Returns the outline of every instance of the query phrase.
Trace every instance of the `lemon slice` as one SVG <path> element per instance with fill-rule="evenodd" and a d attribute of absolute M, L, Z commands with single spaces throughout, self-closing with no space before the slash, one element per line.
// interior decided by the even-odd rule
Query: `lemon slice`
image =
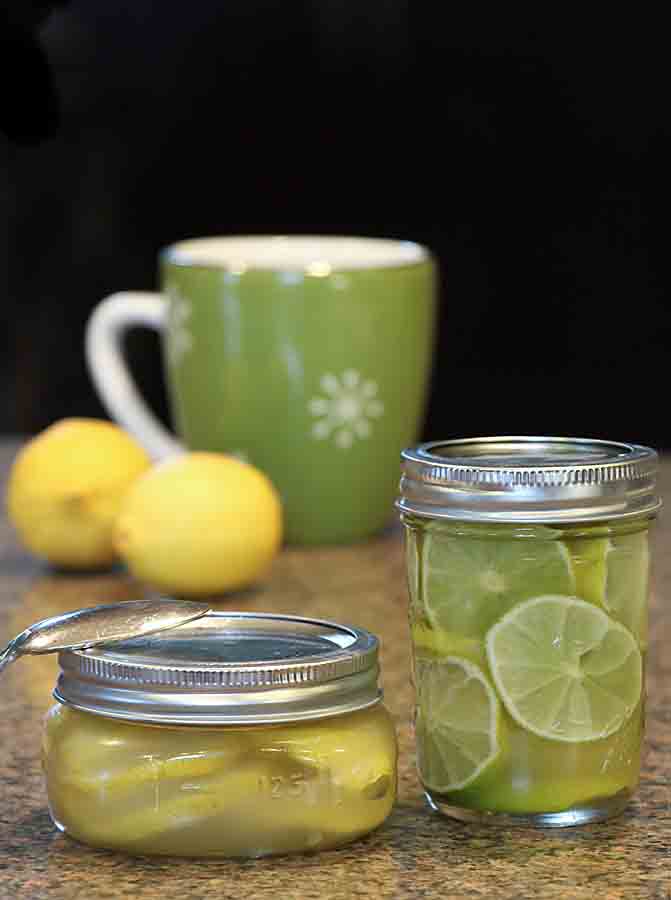
<path fill-rule="evenodd" d="M 418 714 L 416 724 L 419 772 L 425 785 L 441 794 L 464 788 L 473 782 L 498 756 L 500 747 L 499 734 L 500 704 L 494 690 L 478 666 L 461 657 L 449 657 L 438 659 L 428 657 L 416 659 L 416 671 L 418 695 Z"/>
<path fill-rule="evenodd" d="M 486 651 L 492 675 L 502 701 L 511 717 L 526 730 L 550 740 L 574 743 L 604 738 L 620 729 L 638 704 L 642 687 L 642 659 L 634 637 L 624 626 L 613 620 L 597 607 L 575 597 L 559 596 L 541 596 L 526 601 L 510 611 L 490 630 L 486 638 Z"/>
<path fill-rule="evenodd" d="M 427 532 L 422 548 L 424 577 L 422 583 L 424 607 L 427 618 L 434 627 L 472 637 L 483 637 L 490 626 L 517 603 L 542 594 L 575 594 L 575 582 L 568 551 L 564 543 L 558 540 L 487 537 L 477 538 Z"/>

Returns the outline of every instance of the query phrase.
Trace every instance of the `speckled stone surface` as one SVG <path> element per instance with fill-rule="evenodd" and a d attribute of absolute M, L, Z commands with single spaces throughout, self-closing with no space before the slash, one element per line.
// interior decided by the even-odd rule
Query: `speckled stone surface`
<path fill-rule="evenodd" d="M 34 657 L 11 666 L 0 681 L 0 898 L 158 898 L 168 900 L 281 898 L 285 900 L 344 900 L 348 898 L 569 898 L 577 900 L 628 898 L 671 899 L 671 683 L 671 622 L 665 601 L 671 584 L 671 519 L 663 515 L 655 533 L 656 565 L 650 660 L 647 753 L 640 792 L 622 817 L 610 823 L 557 831 L 466 826 L 434 815 L 424 805 L 415 773 L 409 724 L 411 696 L 404 574 L 399 531 L 355 547 L 284 551 L 263 586 L 216 604 L 222 608 L 288 612 L 355 622 L 380 635 L 386 702 L 397 721 L 401 749 L 399 802 L 388 822 L 373 835 L 344 849 L 308 856 L 243 862 L 135 859 L 78 845 L 61 836 L 50 823 L 40 769 L 41 718 L 49 704 L 57 666 L 52 657 Z M 142 597 L 145 591 L 122 572 L 75 576 L 54 573 L 21 551 L 4 519 L 0 524 L 0 642 L 41 618 L 86 605 Z M 16 447 L 7 441 L 0 445 L 0 466 L 3 475 Z M 662 468 L 662 492 L 671 501 L 671 458 Z"/>

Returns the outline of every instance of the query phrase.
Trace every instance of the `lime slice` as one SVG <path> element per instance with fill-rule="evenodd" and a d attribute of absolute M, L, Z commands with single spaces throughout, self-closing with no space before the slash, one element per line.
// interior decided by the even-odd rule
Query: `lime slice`
<path fill-rule="evenodd" d="M 611 548 L 611 541 L 607 536 L 597 538 L 576 538 L 566 542 L 570 552 L 575 580 L 575 592 L 578 597 L 600 606 L 604 606 L 607 576 L 607 558 Z"/>
<path fill-rule="evenodd" d="M 416 603 L 418 598 L 419 572 L 419 560 L 418 562 L 419 550 L 417 533 L 414 529 L 405 528 L 405 549 L 406 561 L 407 583 L 411 605 Z"/>
<path fill-rule="evenodd" d="M 472 637 L 483 637 L 491 625 L 516 604 L 531 597 L 549 593 L 573 594 L 576 590 L 567 547 L 559 540 L 507 538 L 475 538 L 428 532 L 425 536 L 423 546 L 423 597 L 426 616 L 434 627 Z"/>
<path fill-rule="evenodd" d="M 455 633 L 432 628 L 421 622 L 414 622 L 411 627 L 412 641 L 416 651 L 425 654 L 432 654 L 440 658 L 451 656 L 456 656 L 467 659 L 486 671 L 487 661 L 484 646 L 482 639 L 465 637 Z"/>
<path fill-rule="evenodd" d="M 492 687 L 478 666 L 463 658 L 447 657 L 440 660 L 428 657 L 416 659 L 416 671 L 418 694 L 418 712 L 416 724 L 419 772 L 426 786 L 440 793 L 461 789 L 472 783 L 499 755 L 499 732 L 500 704 Z"/>
<path fill-rule="evenodd" d="M 486 649 L 491 672 L 500 696 L 510 716 L 525 729 L 549 740 L 576 743 L 604 738 L 620 729 L 637 705 L 642 690 L 642 663 L 640 651 L 631 633 L 596 606 L 574 597 L 558 596 L 540 596 L 527 601 L 508 612 L 489 632 L 486 639 Z"/>
<path fill-rule="evenodd" d="M 607 579 L 605 593 L 604 606 L 613 617 L 630 629 L 644 646 L 647 640 L 647 604 L 648 600 L 650 556 L 647 531 L 643 531 L 611 538 L 611 547 L 607 556 Z"/>
<path fill-rule="evenodd" d="M 578 538 L 567 541 L 571 556 L 576 583 L 575 593 L 579 597 L 602 607 L 618 621 L 626 625 L 643 645 L 646 640 L 647 609 L 650 557 L 647 531 L 642 531 L 608 538 Z"/>
<path fill-rule="evenodd" d="M 479 784 L 450 796 L 451 804 L 473 808 L 518 815 L 557 812 L 596 802 L 600 798 L 611 798 L 623 790 L 628 790 L 619 779 L 605 775 L 601 777 L 582 778 L 577 775 L 572 778 L 555 778 L 541 784 L 530 786 L 523 782 L 513 785 L 500 778 L 494 782 L 481 788 Z"/>
<path fill-rule="evenodd" d="M 503 522 L 487 523 L 437 519 L 433 520 L 423 520 L 423 533 L 432 532 L 477 538 L 494 537 L 498 539 L 505 537 L 520 539 L 551 540 L 563 539 L 567 529 L 552 525 L 547 525 L 528 523 L 511 523 Z"/>

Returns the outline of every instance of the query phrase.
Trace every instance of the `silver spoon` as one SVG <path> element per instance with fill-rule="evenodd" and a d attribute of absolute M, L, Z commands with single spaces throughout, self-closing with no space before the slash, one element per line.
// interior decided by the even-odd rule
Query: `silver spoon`
<path fill-rule="evenodd" d="M 211 610 L 207 603 L 170 599 L 151 599 L 153 600 L 130 601 L 77 610 L 43 620 L 31 626 L 14 638 L 0 654 L 0 672 L 21 655 L 50 653 L 68 649 L 80 649 L 131 638 L 170 629 L 203 616 Z"/>

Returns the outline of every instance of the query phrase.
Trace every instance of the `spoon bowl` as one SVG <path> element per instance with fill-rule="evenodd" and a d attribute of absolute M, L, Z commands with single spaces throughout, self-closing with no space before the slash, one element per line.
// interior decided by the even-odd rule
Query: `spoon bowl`
<path fill-rule="evenodd" d="M 80 649 L 118 641 L 171 629 L 201 617 L 211 610 L 207 603 L 164 598 L 156 599 L 124 602 L 81 609 L 45 619 L 32 625 L 14 638 L 0 654 L 0 672 L 21 655 L 50 653 L 68 649 Z"/>

